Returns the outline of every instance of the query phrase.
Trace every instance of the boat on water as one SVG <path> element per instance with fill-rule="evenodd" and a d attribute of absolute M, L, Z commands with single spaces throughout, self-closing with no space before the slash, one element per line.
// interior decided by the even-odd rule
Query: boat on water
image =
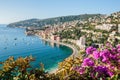
<path fill-rule="evenodd" d="M 17 38 L 14 38 L 14 40 L 17 40 Z"/>
<path fill-rule="evenodd" d="M 7 49 L 7 47 L 3 48 L 6 49 Z"/>

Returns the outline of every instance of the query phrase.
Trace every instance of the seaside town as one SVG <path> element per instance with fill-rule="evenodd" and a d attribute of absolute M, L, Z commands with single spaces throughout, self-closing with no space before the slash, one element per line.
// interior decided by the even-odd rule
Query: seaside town
<path fill-rule="evenodd" d="M 46 28 L 42 29 L 37 29 L 32 27 L 28 27 L 26 28 L 26 32 L 24 32 L 28 35 L 32 35 L 34 34 L 42 38 L 43 39 L 47 39 L 53 41 L 55 41 L 59 43 L 59 42 L 63 42 L 67 43 L 74 44 L 75 47 L 77 47 L 77 49 L 81 51 L 82 50 L 86 50 L 84 49 L 88 46 L 92 46 L 91 45 L 99 47 L 99 48 L 102 47 L 103 44 L 107 42 L 110 42 L 111 44 L 115 42 L 118 43 L 120 42 L 120 35 L 119 37 L 120 31 L 120 12 L 115 12 L 117 13 L 114 13 L 110 15 L 101 16 L 100 18 L 96 18 L 96 16 L 92 18 L 87 19 L 89 20 L 83 21 L 77 20 L 68 22 L 60 23 L 52 25 L 47 25 L 43 26 Z"/>

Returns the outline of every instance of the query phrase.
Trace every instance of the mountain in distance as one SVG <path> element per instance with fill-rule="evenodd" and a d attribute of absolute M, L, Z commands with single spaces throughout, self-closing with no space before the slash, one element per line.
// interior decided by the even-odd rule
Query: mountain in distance
<path fill-rule="evenodd" d="M 88 20 L 90 18 L 95 18 L 93 17 L 100 18 L 104 16 L 106 15 L 98 14 L 81 14 L 83 15 L 79 15 L 65 16 L 57 17 L 53 18 L 43 19 L 31 19 L 17 22 L 8 24 L 7 26 L 10 27 L 24 27 L 22 28 L 31 27 L 43 27 L 47 25 L 52 25 L 61 23 L 73 21 L 77 20 L 82 21 Z"/>

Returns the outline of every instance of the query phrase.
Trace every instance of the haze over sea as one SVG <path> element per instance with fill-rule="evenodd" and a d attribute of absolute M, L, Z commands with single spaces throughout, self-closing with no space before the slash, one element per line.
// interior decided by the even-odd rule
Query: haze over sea
<path fill-rule="evenodd" d="M 13 57 L 17 58 L 21 56 L 24 57 L 32 55 L 36 60 L 32 64 L 34 68 L 39 68 L 39 64 L 42 62 L 44 65 L 45 66 L 45 70 L 50 71 L 55 68 L 57 67 L 58 63 L 59 62 L 63 61 L 66 58 L 71 55 L 72 51 L 71 49 L 65 46 L 52 43 L 48 42 L 45 41 L 41 39 L 36 36 L 27 36 L 24 34 L 25 30 L 26 29 L 16 28 L 10 28 L 5 26 L 7 25 L 0 25 L 0 61 L 4 61 L 5 60 L 10 56 L 15 56 Z"/>

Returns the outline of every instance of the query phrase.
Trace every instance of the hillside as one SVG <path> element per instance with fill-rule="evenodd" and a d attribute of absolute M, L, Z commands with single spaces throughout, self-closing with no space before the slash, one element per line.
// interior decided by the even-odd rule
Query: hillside
<path fill-rule="evenodd" d="M 9 24 L 8 27 L 43 27 L 47 25 L 52 25 L 56 24 L 61 23 L 72 21 L 78 20 L 81 21 L 85 21 L 89 19 L 90 18 L 95 18 L 93 17 L 101 19 L 101 17 L 105 16 L 104 15 L 98 14 L 81 14 L 83 15 L 79 15 L 67 16 L 58 17 L 45 19 L 31 19 L 17 22 Z"/>

